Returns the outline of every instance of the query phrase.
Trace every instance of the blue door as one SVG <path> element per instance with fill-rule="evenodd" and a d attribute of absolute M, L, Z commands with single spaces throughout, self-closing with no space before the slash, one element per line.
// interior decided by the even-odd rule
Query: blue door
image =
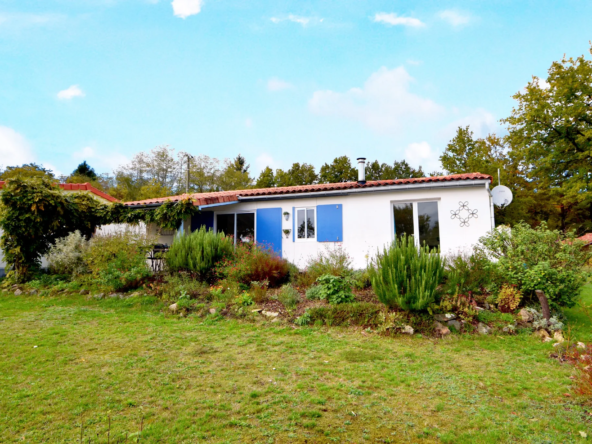
<path fill-rule="evenodd" d="M 256 239 L 257 243 L 271 249 L 281 257 L 282 255 L 282 208 L 269 208 L 267 209 L 257 209 L 256 234 Z"/>

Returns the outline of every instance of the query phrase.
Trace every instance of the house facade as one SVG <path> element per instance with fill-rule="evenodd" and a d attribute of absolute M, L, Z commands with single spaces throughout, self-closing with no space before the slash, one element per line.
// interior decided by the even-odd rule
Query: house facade
<path fill-rule="evenodd" d="M 477 173 L 399 180 L 364 181 L 363 162 L 359 181 L 342 183 L 241 190 L 183 195 L 125 203 L 136 208 L 157 207 L 168 200 L 175 201 L 191 197 L 199 208 L 199 213 L 185 220 L 179 232 L 187 233 L 204 227 L 233 236 L 235 242 L 256 242 L 271 249 L 303 269 L 311 258 L 328 249 L 342 248 L 352 257 L 354 268 L 364 268 L 378 250 L 389 244 L 400 234 L 413 235 L 417 243 L 438 247 L 446 255 L 466 251 L 478 242 L 479 238 L 494 229 L 493 206 L 490 193 L 491 176 Z M 161 232 L 159 242 L 171 245 L 177 232 Z M 150 225 L 149 230 L 156 234 L 156 227 Z"/>

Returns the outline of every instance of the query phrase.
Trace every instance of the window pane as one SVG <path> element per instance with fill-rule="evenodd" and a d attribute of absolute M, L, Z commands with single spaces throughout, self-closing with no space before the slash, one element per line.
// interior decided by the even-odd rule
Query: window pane
<path fill-rule="evenodd" d="M 217 217 L 217 231 L 218 233 L 222 232 L 228 236 L 234 236 L 234 214 L 218 214 Z"/>
<path fill-rule="evenodd" d="M 296 219 L 297 227 L 297 238 L 300 239 L 304 239 L 305 237 L 306 224 L 305 223 L 305 211 L 306 210 L 302 209 L 301 210 L 297 210 L 297 221 Z"/>
<path fill-rule="evenodd" d="M 255 215 L 252 213 L 247 213 L 243 214 L 237 214 L 237 242 L 248 243 L 254 241 L 255 229 Z"/>
<path fill-rule="evenodd" d="M 308 209 L 306 210 L 307 218 L 307 238 L 315 238 L 315 220 L 314 209 Z"/>
<path fill-rule="evenodd" d="M 418 202 L 419 235 L 420 245 L 426 244 L 432 249 L 438 248 L 440 245 L 439 224 L 438 211 L 438 202 Z"/>
<path fill-rule="evenodd" d="M 413 211 L 413 207 L 412 203 L 397 203 L 393 205 L 394 211 L 394 215 L 395 233 L 398 238 L 405 234 L 408 236 L 413 236 L 414 234 Z"/>

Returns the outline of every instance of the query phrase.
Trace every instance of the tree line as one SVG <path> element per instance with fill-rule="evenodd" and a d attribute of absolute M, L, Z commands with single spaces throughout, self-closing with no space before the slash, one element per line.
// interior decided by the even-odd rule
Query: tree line
<path fill-rule="evenodd" d="M 501 120 L 508 132 L 503 137 L 493 133 L 481 138 L 475 137 L 469 126 L 459 127 L 440 157 L 443 172 L 431 172 L 428 176 L 476 172 L 491 174 L 497 183 L 498 169 L 501 183 L 509 187 L 514 195 L 514 202 L 506 208 L 496 208 L 496 223 L 512 225 L 524 221 L 535 227 L 545 220 L 550 228 L 575 229 L 580 233 L 592 230 L 592 62 L 583 56 L 574 59 L 565 57 L 551 65 L 545 82 L 534 76 L 524 90 L 515 94 L 516 105 L 509 116 Z M 87 182 L 123 201 L 139 200 L 178 194 L 251 188 L 260 188 L 357 181 L 357 169 L 347 156 L 336 157 L 331 163 L 325 163 L 318 171 L 310 163 L 295 163 L 288 169 L 273 169 L 268 166 L 256 178 L 251 175 L 250 166 L 240 153 L 235 159 L 221 160 L 204 155 L 194 157 L 166 146 L 159 146 L 149 151 L 136 154 L 129 163 L 118 168 L 113 175 L 99 175 L 84 161 L 69 176 L 56 178 L 51 171 L 34 164 L 6 168 L 0 175 L 0 181 L 15 177 L 44 177 L 71 183 Z M 404 160 L 385 163 L 374 160 L 366 164 L 366 180 L 426 177 L 421 167 L 415 169 Z"/>

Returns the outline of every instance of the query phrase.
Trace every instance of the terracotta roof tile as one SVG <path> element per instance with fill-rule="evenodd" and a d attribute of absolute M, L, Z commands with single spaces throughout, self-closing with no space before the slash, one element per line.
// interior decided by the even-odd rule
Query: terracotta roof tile
<path fill-rule="evenodd" d="M 111 202 L 117 202 L 119 200 L 101 191 L 94 187 L 89 183 L 77 183 L 75 184 L 65 183 L 58 184 L 60 188 L 66 191 L 88 191 L 95 195 L 100 197 Z M 0 181 L 0 189 L 4 188 L 5 181 Z"/>
<path fill-rule="evenodd" d="M 225 191 L 203 193 L 187 194 L 149 199 L 138 201 L 126 202 L 125 204 L 131 206 L 156 204 L 163 203 L 167 201 L 179 201 L 188 198 L 193 198 L 197 206 L 228 202 L 238 201 L 240 197 L 244 197 L 265 196 L 319 192 L 369 188 L 419 183 L 460 181 L 467 180 L 487 180 L 492 181 L 492 176 L 479 173 L 468 173 L 466 174 L 461 174 L 420 178 L 402 179 L 391 180 L 369 181 L 364 184 L 360 184 L 356 182 L 351 182 L 320 184 L 286 187 L 279 187 Z"/>

